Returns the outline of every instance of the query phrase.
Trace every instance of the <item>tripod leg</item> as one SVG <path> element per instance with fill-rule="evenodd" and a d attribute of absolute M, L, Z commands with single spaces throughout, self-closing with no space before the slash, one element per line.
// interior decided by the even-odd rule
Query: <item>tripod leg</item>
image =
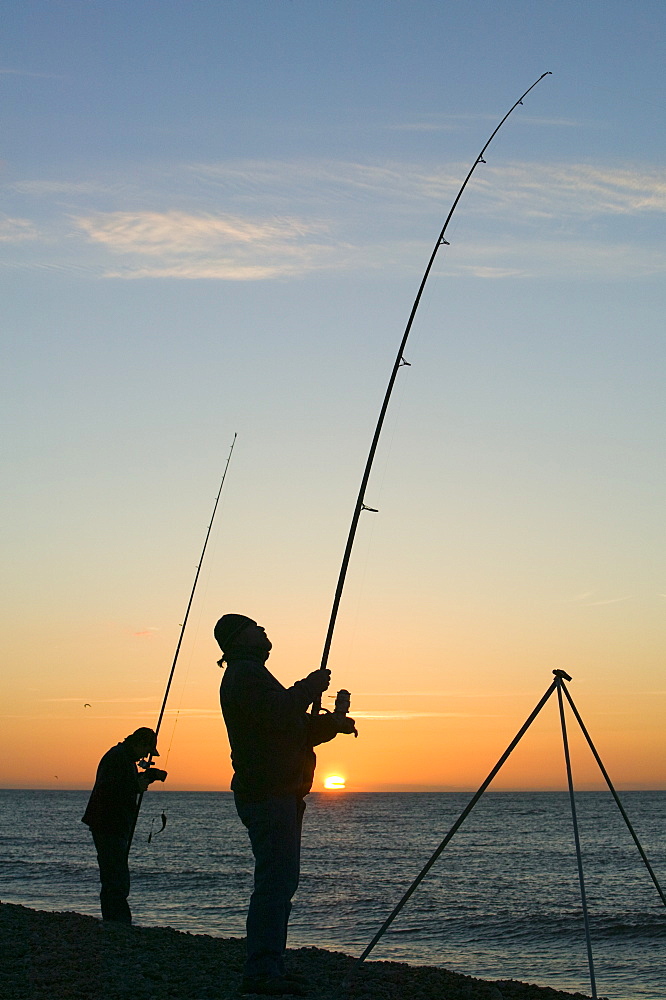
<path fill-rule="evenodd" d="M 394 909 L 385 921 L 354 965 L 344 981 L 343 986 L 349 982 L 393 921 L 455 834 L 487 788 L 554 691 L 558 684 L 558 680 L 554 680 L 549 688 L 490 773 L 463 811 L 417 877 L 412 883 Z"/>
<path fill-rule="evenodd" d="M 662 889 L 628 816 L 597 751 L 567 688 L 563 686 L 564 693 L 601 771 L 604 778 L 625 822 L 649 874 L 665 906 L 666 906 L 666 895 Z"/>
<path fill-rule="evenodd" d="M 576 810 L 572 772 L 562 694 L 562 680 L 558 677 L 557 690 L 568 783 L 574 834 L 582 906 L 583 911 L 591 986 L 593 1000 L 596 1000 L 597 996 L 588 913 L 583 871 L 582 858 Z"/>

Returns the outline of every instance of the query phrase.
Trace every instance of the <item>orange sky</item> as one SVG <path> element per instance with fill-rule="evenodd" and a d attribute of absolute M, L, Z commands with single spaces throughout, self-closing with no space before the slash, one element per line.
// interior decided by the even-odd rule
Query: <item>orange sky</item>
<path fill-rule="evenodd" d="M 480 635 L 465 641 L 465 627 L 449 625 L 445 656 L 428 635 L 398 644 L 341 629 L 339 651 L 347 665 L 333 664 L 333 690 L 342 685 L 352 688 L 352 712 L 358 720 L 359 738 L 341 737 L 318 749 L 317 790 L 329 774 L 343 775 L 351 791 L 418 789 L 474 789 L 481 783 L 551 683 L 551 661 L 535 664 L 504 636 L 507 646 L 490 659 L 487 640 Z M 6 703 L 14 708 L 5 718 L 1 738 L 0 787 L 85 788 L 92 784 L 98 759 L 105 750 L 141 724 L 154 725 L 169 664 L 169 643 L 157 632 L 126 636 L 116 624 L 103 623 L 75 633 L 65 624 L 35 625 L 36 636 L 22 638 L 23 669 L 4 681 Z M 592 651 L 573 674 L 569 689 L 613 781 L 620 788 L 665 788 L 664 763 L 663 691 L 658 690 L 658 665 L 638 685 L 632 671 L 616 672 L 612 682 L 606 679 L 606 666 Z M 228 746 L 217 700 L 220 675 L 216 649 L 200 623 L 184 645 L 160 737 L 161 764 L 170 774 L 166 789 L 228 790 L 231 775 Z M 556 696 L 552 697 L 495 781 L 494 789 L 561 789 L 566 781 Z M 286 685 L 311 670 L 304 648 L 314 636 L 303 630 L 298 643 L 290 642 L 287 623 L 274 630 L 275 649 L 268 665 Z M 573 718 L 568 716 L 576 782 L 581 789 L 606 787 Z M 617 634 L 606 639 L 607 657 L 627 656 Z M 50 633 L 50 656 L 43 659 L 39 634 L 41 628 Z"/>
<path fill-rule="evenodd" d="M 0 786 L 89 788 L 101 754 L 139 725 L 154 725 L 219 482 L 235 432 L 238 436 L 187 631 L 160 742 L 171 788 L 227 789 L 230 757 L 219 709 L 214 622 L 223 612 L 244 612 L 264 625 L 275 646 L 269 667 L 287 685 L 318 666 L 352 511 L 388 378 L 433 245 L 439 247 L 407 344 L 370 476 L 361 518 L 331 652 L 332 690 L 350 688 L 360 735 L 321 748 L 318 780 L 340 771 L 350 789 L 477 788 L 547 687 L 555 667 L 571 673 L 573 696 L 618 786 L 666 788 L 666 564 L 664 557 L 666 450 L 663 137 L 654 114 L 663 67 L 661 37 L 633 6 L 572 4 L 487 4 L 483 19 L 468 4 L 432 4 L 415 20 L 412 3 L 393 2 L 385 19 L 358 2 L 351 23 L 334 4 L 311 4 L 305 46 L 299 4 L 261 4 L 261 18 L 228 18 L 226 4 L 145 5 L 148 47 L 130 4 L 43 4 L 45 18 L 20 3 L 2 26 L 7 55 L 0 72 L 9 140 L 3 153 L 0 288 L 7 362 L 1 396 L 5 415 L 0 706 Z M 561 788 L 565 779 L 554 704 L 498 779 L 497 788 Z M 509 118 L 479 161 L 478 152 L 521 92 L 552 69 Z M 576 744 L 576 771 L 581 787 L 599 787 L 599 775 Z M 444 245 L 437 237 L 453 203 L 458 206 Z M 459 202 L 455 196 L 473 163 L 480 164 Z"/>

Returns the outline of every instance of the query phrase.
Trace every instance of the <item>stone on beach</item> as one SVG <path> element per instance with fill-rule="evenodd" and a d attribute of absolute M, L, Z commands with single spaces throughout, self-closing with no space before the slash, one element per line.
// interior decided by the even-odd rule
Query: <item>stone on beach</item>
<path fill-rule="evenodd" d="M 0 1000 L 231 1000 L 235 1000 L 244 962 L 244 940 L 185 933 L 169 928 L 105 924 L 95 918 L 71 912 L 45 912 L 10 903 L 0 903 Z M 583 1000 L 583 996 L 508 980 L 491 983 L 438 968 L 394 962 L 366 962 L 354 978 L 351 986 L 340 992 L 340 985 L 355 963 L 351 955 L 312 947 L 288 950 L 289 967 L 310 982 L 312 1000 L 458 1000 Z"/>

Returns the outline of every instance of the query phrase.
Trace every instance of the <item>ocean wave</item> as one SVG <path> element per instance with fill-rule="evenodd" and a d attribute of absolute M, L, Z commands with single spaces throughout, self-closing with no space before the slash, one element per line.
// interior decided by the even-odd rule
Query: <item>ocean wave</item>
<path fill-rule="evenodd" d="M 602 932 L 606 938 L 638 938 L 646 940 L 666 940 L 666 908 L 662 914 L 641 914 L 631 918 L 619 918 L 601 922 L 595 921 L 593 925 L 595 933 Z"/>
<path fill-rule="evenodd" d="M 572 962 L 585 964 L 584 926 L 566 797 L 554 793 L 488 794 L 419 887 L 377 947 L 381 957 L 424 964 L 455 963 L 462 972 L 483 969 L 488 978 L 502 978 L 510 968 L 536 978 L 547 967 L 553 986 L 571 977 Z M 387 794 L 312 797 L 307 807 L 302 879 L 290 926 L 291 945 L 322 945 L 358 953 L 367 945 L 411 883 L 469 797 L 443 794 Z M 245 830 L 238 821 L 231 796 L 156 791 L 151 793 L 154 812 L 166 807 L 172 820 L 162 835 L 147 843 L 150 821 L 136 835 L 131 858 L 133 910 L 139 925 L 169 925 L 179 929 L 224 936 L 244 936 L 247 903 L 252 887 L 252 857 Z M 653 983 L 656 969 L 666 968 L 666 916 L 613 804 L 600 793 L 581 794 L 579 803 L 593 948 L 601 968 L 610 971 L 602 992 L 636 998 L 649 994 L 631 991 L 631 984 Z M 74 793 L 5 793 L 0 890 L 3 899 L 42 908 L 98 913 L 98 876 L 94 849 L 87 831 L 73 824 L 81 804 Z M 666 864 L 666 794 L 634 793 L 626 802 L 657 872 Z"/>

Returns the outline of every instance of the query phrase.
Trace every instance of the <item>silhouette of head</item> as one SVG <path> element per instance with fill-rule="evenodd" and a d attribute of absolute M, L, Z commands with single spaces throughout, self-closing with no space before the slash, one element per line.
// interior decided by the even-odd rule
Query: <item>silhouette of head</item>
<path fill-rule="evenodd" d="M 127 737 L 126 741 L 129 745 L 133 753 L 137 753 L 135 759 L 139 759 L 149 754 L 155 757 L 160 755 L 157 749 L 157 737 L 155 731 L 147 727 L 140 727 Z"/>
<path fill-rule="evenodd" d="M 231 646 L 235 637 L 239 635 L 248 625 L 256 625 L 257 622 L 246 616 L 238 614 L 225 614 L 217 622 L 214 629 L 214 636 L 223 652 L 226 652 Z"/>
<path fill-rule="evenodd" d="M 230 652 L 242 652 L 263 655 L 265 659 L 270 652 L 272 645 L 263 627 L 254 620 L 245 616 L 236 614 L 223 615 L 216 624 L 214 631 L 214 635 L 224 654 L 223 661 Z"/>

